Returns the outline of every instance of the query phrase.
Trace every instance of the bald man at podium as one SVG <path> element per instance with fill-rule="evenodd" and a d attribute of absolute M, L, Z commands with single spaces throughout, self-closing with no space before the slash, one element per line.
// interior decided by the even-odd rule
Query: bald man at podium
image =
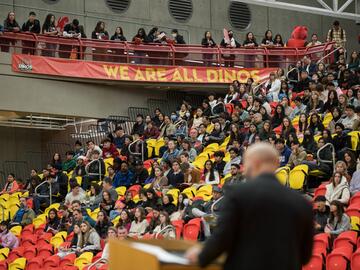
<path fill-rule="evenodd" d="M 265 143 L 257 143 L 248 148 L 244 156 L 244 173 L 248 183 L 232 187 L 225 195 L 223 211 L 220 215 L 217 227 L 202 249 L 197 246 L 188 250 L 186 257 L 193 263 L 197 263 L 203 267 L 207 266 L 222 254 L 226 255 L 224 270 L 301 270 L 303 265 L 307 264 L 311 257 L 313 241 L 313 230 L 312 207 L 301 195 L 281 185 L 278 181 L 274 173 L 279 166 L 279 154 L 272 145 Z"/>

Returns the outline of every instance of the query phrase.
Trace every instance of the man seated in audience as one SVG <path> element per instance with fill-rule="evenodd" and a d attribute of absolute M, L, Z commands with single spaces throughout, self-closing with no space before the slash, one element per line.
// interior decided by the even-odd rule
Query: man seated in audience
<path fill-rule="evenodd" d="M 160 127 L 160 133 L 159 138 L 163 137 L 164 136 L 169 136 L 169 137 L 173 136 L 176 132 L 176 128 L 174 124 L 172 122 L 169 116 L 164 116 L 164 121 L 163 123 Z"/>
<path fill-rule="evenodd" d="M 74 157 L 75 153 L 72 151 L 67 151 L 65 155 L 66 155 L 66 159 L 63 163 L 62 168 L 62 170 L 68 173 L 72 171 L 77 166 L 76 161 Z"/>
<path fill-rule="evenodd" d="M 148 170 L 144 168 L 144 165 L 142 161 L 140 160 L 136 160 L 134 166 L 133 172 L 134 184 L 138 184 L 143 185 L 145 181 L 149 176 Z"/>
<path fill-rule="evenodd" d="M 159 137 L 160 133 L 160 132 L 158 128 L 153 121 L 151 121 L 146 124 L 146 129 L 144 131 L 144 138 L 145 140 L 152 139 L 157 139 Z"/>
<path fill-rule="evenodd" d="M 243 177 L 240 172 L 240 165 L 235 163 L 233 164 L 231 164 L 231 168 L 230 172 L 231 176 L 229 178 L 225 178 L 226 182 L 225 180 L 224 188 L 225 190 L 230 186 L 234 184 L 245 183 L 246 181 Z"/>
<path fill-rule="evenodd" d="M 360 170 L 358 170 L 354 172 L 352 178 L 350 182 L 350 190 L 351 196 L 353 196 L 358 192 L 360 192 Z"/>
<path fill-rule="evenodd" d="M 351 131 L 355 130 L 359 130 L 359 125 L 360 121 L 356 113 L 355 114 L 355 109 L 353 105 L 348 105 L 345 110 L 346 116 L 345 118 L 341 120 L 341 122 L 344 126 L 345 130 Z"/>
<path fill-rule="evenodd" d="M 32 224 L 32 222 L 35 217 L 35 211 L 34 213 L 33 209 L 29 208 L 27 203 L 27 199 L 23 197 L 20 197 L 19 202 L 20 200 L 20 207 L 16 213 L 11 223 L 11 226 L 21 225 L 23 227 L 27 225 Z"/>
<path fill-rule="evenodd" d="M 300 116 L 301 113 L 305 113 L 306 111 L 306 105 L 302 103 L 302 98 L 299 96 L 297 96 L 294 101 L 295 105 L 296 105 L 292 112 L 291 113 L 289 117 L 291 118 L 289 119 L 294 119 L 295 117 Z"/>
<path fill-rule="evenodd" d="M 292 153 L 290 149 L 286 146 L 285 141 L 283 138 L 277 138 L 275 142 L 275 146 L 279 153 L 280 157 L 280 167 L 286 166 L 288 164 L 289 158 L 291 154 Z"/>
<path fill-rule="evenodd" d="M 40 214 L 41 207 L 44 206 L 44 208 L 48 207 L 50 204 L 49 196 L 50 192 L 50 187 L 52 196 L 57 196 L 59 191 L 59 185 L 51 175 L 49 170 L 44 168 L 43 173 L 43 177 L 42 181 L 44 182 L 45 180 L 45 183 L 41 185 L 38 189 L 38 194 L 34 195 L 33 201 L 34 205 L 34 209 L 36 214 Z"/>
<path fill-rule="evenodd" d="M 18 191 L 19 190 L 19 186 L 15 178 L 15 175 L 12 173 L 10 173 L 7 178 L 7 182 L 6 183 L 3 190 L 0 193 L 1 194 L 6 194 L 4 193 L 11 194 Z"/>
<path fill-rule="evenodd" d="M 172 168 L 167 175 L 169 185 L 173 187 L 178 187 L 182 184 L 184 183 L 184 175 L 182 171 L 181 170 L 179 162 L 176 160 L 175 159 L 172 163 Z"/>
<path fill-rule="evenodd" d="M 307 155 L 306 151 L 301 147 L 299 142 L 297 139 L 291 142 L 291 149 L 292 151 L 290 156 L 289 157 L 288 162 L 286 166 L 290 167 L 291 169 L 298 165 L 299 165 L 306 159 Z"/>
<path fill-rule="evenodd" d="M 225 155 L 223 151 L 216 151 L 214 154 L 214 169 L 218 171 L 219 175 L 223 176 L 224 175 L 223 173 L 226 163 L 223 159 L 224 159 Z"/>
<path fill-rule="evenodd" d="M 197 184 L 200 182 L 201 174 L 201 172 L 193 166 L 190 165 L 190 163 L 182 163 L 180 166 L 182 171 L 184 175 L 184 183 L 189 184 L 187 185 Z"/>
<path fill-rule="evenodd" d="M 117 236 L 119 240 L 127 240 L 128 238 L 128 230 L 123 226 L 119 226 L 117 230 L 118 230 L 117 232 Z"/>
<path fill-rule="evenodd" d="M 172 140 L 171 139 L 168 143 L 168 150 L 162 155 L 163 160 L 168 160 L 172 162 L 172 161 L 176 159 L 179 153 L 179 151 L 176 146 L 175 142 Z"/>
<path fill-rule="evenodd" d="M 86 153 L 86 157 L 88 160 L 92 160 L 93 158 L 93 151 L 96 150 L 98 152 L 99 156 L 102 156 L 102 151 L 100 147 L 94 143 L 95 142 L 91 140 L 86 143 L 88 149 Z"/>
<path fill-rule="evenodd" d="M 231 166 L 234 164 L 240 164 L 241 160 L 241 157 L 239 155 L 239 150 L 235 148 L 231 148 L 230 150 L 229 148 L 230 160 L 230 161 L 226 163 L 225 167 L 224 168 L 223 174 L 226 175 L 231 172 Z"/>
<path fill-rule="evenodd" d="M 326 205 L 326 200 L 325 196 L 320 195 L 315 198 L 315 204 L 316 208 L 314 211 L 314 225 L 315 233 L 323 233 L 329 217 L 330 211 L 330 209 L 328 205 Z"/>
<path fill-rule="evenodd" d="M 312 76 L 316 71 L 316 64 L 312 63 L 311 58 L 310 58 L 306 56 L 303 59 L 303 70 L 304 70 L 310 75 L 308 76 Z"/>
<path fill-rule="evenodd" d="M 112 144 L 110 139 L 108 138 L 107 138 L 102 141 L 103 146 L 102 151 L 103 151 L 102 156 L 103 159 L 111 158 L 115 158 L 119 156 L 119 152 L 114 144 Z"/>
<path fill-rule="evenodd" d="M 69 228 L 68 233 L 71 233 L 75 224 L 80 224 L 85 221 L 87 221 L 93 228 L 94 226 L 95 228 L 96 222 L 87 215 L 84 216 L 82 211 L 80 210 L 82 209 L 75 209 L 74 211 L 73 209 L 73 214 L 71 226 Z"/>
<path fill-rule="evenodd" d="M 104 160 L 101 157 L 101 153 L 97 150 L 93 150 L 92 153 L 91 158 L 91 162 L 86 165 L 87 173 L 88 174 L 83 177 L 82 183 L 81 185 L 84 190 L 86 190 L 90 187 L 90 183 L 93 181 L 97 181 L 102 180 L 105 174 L 106 173 Z"/>
<path fill-rule="evenodd" d="M 113 139 L 113 142 L 117 149 L 122 149 L 123 146 L 125 141 L 126 135 L 122 127 L 120 126 L 118 126 L 115 130 L 115 135 Z"/>
<path fill-rule="evenodd" d="M 203 223 L 204 233 L 205 237 L 209 237 L 211 234 L 211 226 L 216 226 L 216 222 L 218 217 L 221 212 L 223 204 L 222 203 L 223 196 L 223 192 L 220 187 L 216 186 L 213 186 L 212 193 L 212 197 L 210 201 L 206 202 L 203 203 L 205 204 L 200 205 L 196 208 L 192 208 L 192 214 L 196 217 L 201 217 L 202 223 Z"/>
<path fill-rule="evenodd" d="M 351 137 L 344 132 L 345 127 L 344 126 L 342 123 L 336 123 L 335 126 L 335 135 L 333 138 L 333 144 L 336 150 L 336 151 L 338 158 L 341 158 L 344 151 L 348 148 L 352 149 L 351 148 L 352 144 L 351 143 Z"/>
<path fill-rule="evenodd" d="M 309 83 L 310 81 L 308 72 L 306 70 L 302 70 L 300 74 L 300 81 L 297 83 L 296 84 L 293 91 L 297 93 L 303 92 L 305 89 L 309 88 Z"/>
<path fill-rule="evenodd" d="M 102 190 L 99 197 L 102 198 L 102 194 L 104 190 L 105 191 L 109 192 L 110 196 L 112 201 L 117 201 L 118 197 L 118 194 L 114 186 L 113 187 L 113 182 L 110 178 L 106 177 L 103 179 L 102 186 Z M 101 201 L 97 202 L 100 203 Z"/>
<path fill-rule="evenodd" d="M 139 114 L 138 114 L 136 118 L 136 122 L 133 126 L 132 130 L 131 135 L 138 134 L 141 136 L 144 134 L 145 126 L 146 125 L 143 118 L 143 115 Z"/>
<path fill-rule="evenodd" d="M 80 141 L 76 141 L 75 143 L 74 158 L 75 159 L 76 159 L 80 156 L 85 156 L 85 151 L 83 147 L 82 148 L 82 143 Z"/>
<path fill-rule="evenodd" d="M 77 200 L 81 202 L 82 203 L 84 203 L 86 199 L 86 195 L 84 191 L 85 190 L 82 190 L 80 186 L 75 179 L 71 179 L 69 182 L 71 190 L 66 196 L 65 199 L 65 204 L 66 206 L 70 206 L 74 200 Z"/>
<path fill-rule="evenodd" d="M 116 188 L 120 186 L 124 186 L 128 187 L 132 185 L 134 182 L 134 173 L 129 170 L 129 166 L 127 162 L 125 161 L 123 161 L 120 166 L 120 170 L 116 172 L 113 183 L 113 186 Z"/>

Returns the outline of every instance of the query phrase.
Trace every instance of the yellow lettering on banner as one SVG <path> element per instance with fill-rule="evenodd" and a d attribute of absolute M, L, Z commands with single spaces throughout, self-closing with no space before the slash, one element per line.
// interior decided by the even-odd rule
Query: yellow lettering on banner
<path fill-rule="evenodd" d="M 119 72 L 120 78 L 120 80 L 130 80 L 129 74 L 129 70 L 127 66 L 120 66 Z"/>
<path fill-rule="evenodd" d="M 250 79 L 250 73 L 246 70 L 240 70 L 237 74 L 237 81 L 238 79 L 240 83 L 244 83 L 246 82 L 249 77 Z"/>
<path fill-rule="evenodd" d="M 156 73 L 154 68 L 146 68 L 145 72 L 146 76 L 146 80 L 149 81 L 157 81 L 156 77 Z"/>
<path fill-rule="evenodd" d="M 232 83 L 235 79 L 236 81 L 236 71 L 234 70 L 225 70 L 224 73 L 224 81 L 228 83 Z"/>
<path fill-rule="evenodd" d="M 192 69 L 192 74 L 195 82 L 202 82 L 204 81 L 200 78 L 198 78 L 197 70 L 196 69 Z"/>
<path fill-rule="evenodd" d="M 182 77 L 179 69 L 175 69 L 173 76 L 172 81 L 178 81 L 183 82 L 184 80 Z"/>
<path fill-rule="evenodd" d="M 252 78 L 253 78 L 255 82 L 261 81 L 260 80 L 261 78 L 259 74 L 259 70 L 254 70 L 250 72 L 251 79 Z"/>
<path fill-rule="evenodd" d="M 188 74 L 188 69 L 184 68 L 183 70 L 184 78 L 185 82 L 193 82 L 194 81 L 193 78 L 189 77 Z"/>
<path fill-rule="evenodd" d="M 157 72 L 157 76 L 159 81 L 167 81 L 166 74 L 166 69 L 164 68 L 158 68 L 156 72 Z"/>
<path fill-rule="evenodd" d="M 118 66 L 110 66 L 108 67 L 107 65 L 103 65 L 103 67 L 108 77 L 108 78 L 112 78 L 112 76 L 115 80 L 117 78 L 118 68 Z"/>
<path fill-rule="evenodd" d="M 145 81 L 145 78 L 141 70 L 138 68 L 136 71 L 136 73 L 134 79 L 136 81 Z"/>
<path fill-rule="evenodd" d="M 218 74 L 216 70 L 208 69 L 206 70 L 207 80 L 209 82 L 217 82 L 219 81 Z"/>

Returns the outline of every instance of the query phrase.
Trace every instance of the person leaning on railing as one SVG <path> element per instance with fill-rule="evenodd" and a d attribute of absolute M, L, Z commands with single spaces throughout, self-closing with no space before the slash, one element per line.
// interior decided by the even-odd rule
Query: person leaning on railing
<path fill-rule="evenodd" d="M 6 19 L 4 21 L 3 31 L 6 32 L 13 32 L 15 33 L 20 31 L 20 27 L 15 18 L 15 13 L 13 12 L 9 12 Z M 1 51 L 4 52 L 9 52 L 10 48 L 10 44 L 14 45 L 16 42 L 16 40 L 15 40 L 7 38 L 5 39 L 1 39 L 0 41 L 1 47 Z"/>

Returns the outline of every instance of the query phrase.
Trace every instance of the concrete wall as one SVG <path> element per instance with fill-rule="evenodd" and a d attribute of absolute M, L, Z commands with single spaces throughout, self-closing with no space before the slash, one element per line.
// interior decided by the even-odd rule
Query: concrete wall
<path fill-rule="evenodd" d="M 15 10 L 19 22 L 25 21 L 30 10 L 36 11 L 40 20 L 43 21 L 47 13 L 52 12 L 58 17 L 66 15 L 71 19 L 77 17 L 85 27 L 87 35 L 90 36 L 98 20 L 104 20 L 110 33 L 114 32 L 115 27 L 119 25 L 123 27 L 127 38 L 131 39 L 139 27 L 144 27 L 148 31 L 155 25 L 168 32 L 173 28 L 177 28 L 184 34 L 186 41 L 195 44 L 200 42 L 203 35 L 206 30 L 212 30 L 215 38 L 218 42 L 222 37 L 222 28 L 231 28 L 228 17 L 229 0 L 193 0 L 193 14 L 191 18 L 187 23 L 179 24 L 173 19 L 169 13 L 167 0 L 133 0 L 128 10 L 124 13 L 119 14 L 111 11 L 107 6 L 104 0 L 61 0 L 54 4 L 49 4 L 45 1 L 41 0 L 0 0 L 0 17 L 4 18 L 9 10 Z M 310 33 L 318 33 L 321 39 L 324 40 L 334 18 L 303 13 L 250 5 L 252 16 L 252 23 L 249 29 L 254 32 L 259 40 L 263 37 L 265 30 L 272 29 L 274 33 L 281 33 L 287 41 L 295 25 L 304 25 L 308 26 Z M 354 21 L 339 19 L 344 28 L 347 31 L 349 50 L 359 49 L 357 39 L 360 27 L 356 25 Z M 309 4 L 314 5 L 314 0 L 290 0 L 289 2 L 300 4 Z M 247 31 L 234 31 L 241 41 L 243 39 Z"/>

